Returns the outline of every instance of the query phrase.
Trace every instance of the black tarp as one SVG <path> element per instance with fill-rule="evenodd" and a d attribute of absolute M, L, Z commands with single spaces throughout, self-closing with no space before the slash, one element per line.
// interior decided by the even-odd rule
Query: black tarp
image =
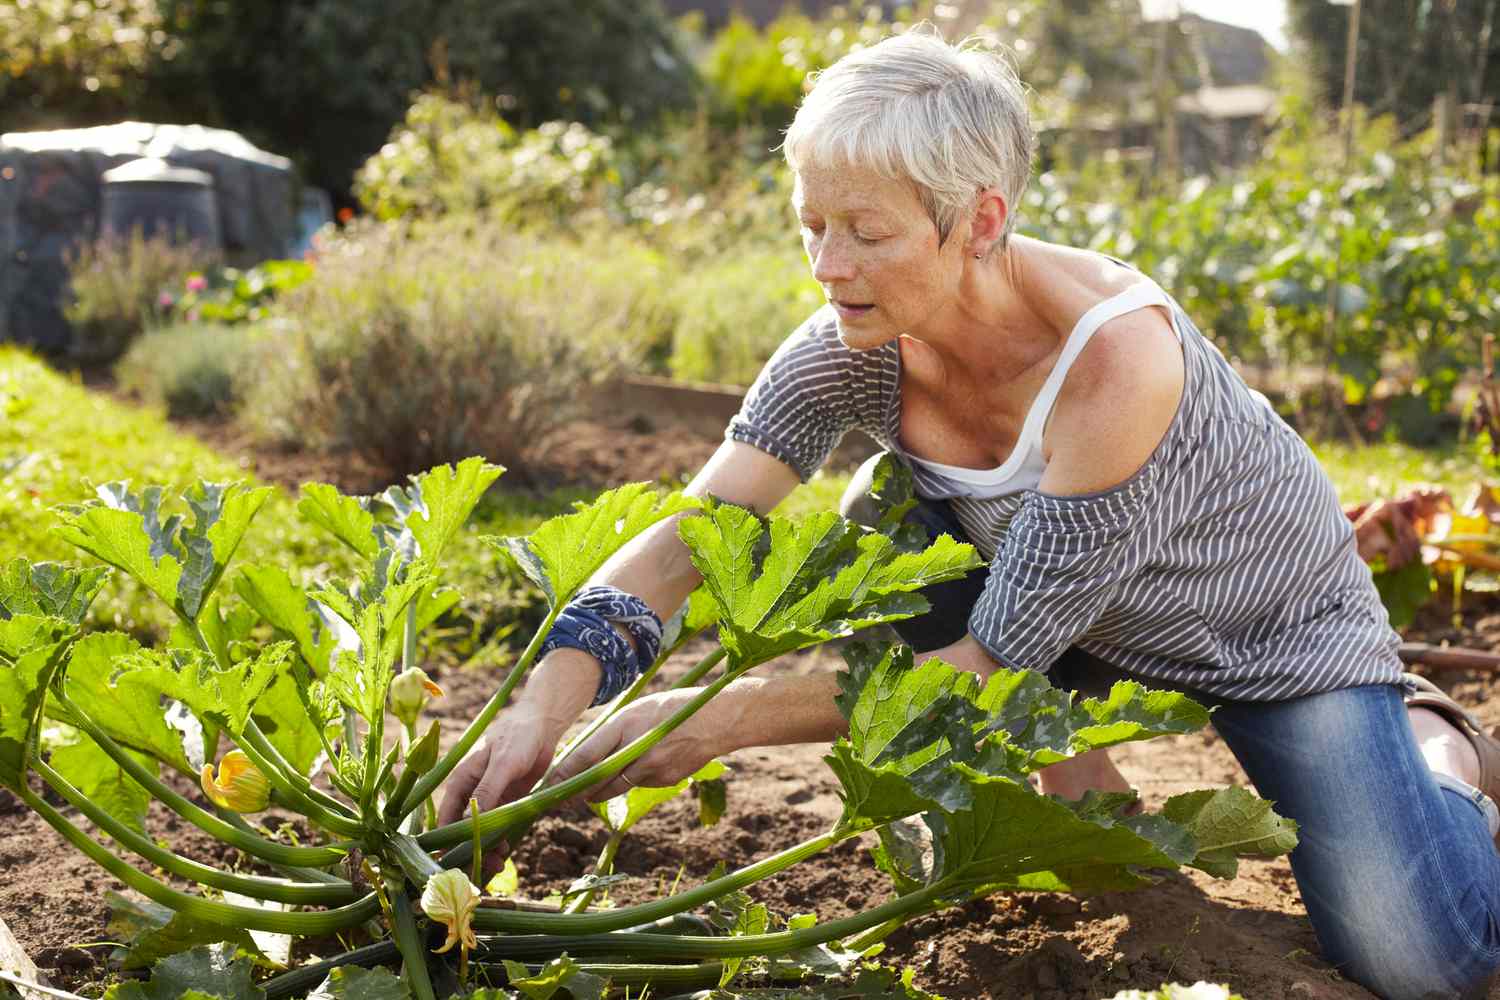
<path fill-rule="evenodd" d="M 66 256 L 73 247 L 97 236 L 101 198 L 101 173 L 139 157 L 155 157 L 212 174 L 226 257 L 239 265 L 286 255 L 295 237 L 296 178 L 290 160 L 259 149 L 234 132 L 202 127 L 127 122 L 94 128 L 0 135 L 0 339 L 23 343 L 53 354 L 67 350 L 69 334 L 61 309 L 67 285 Z"/>

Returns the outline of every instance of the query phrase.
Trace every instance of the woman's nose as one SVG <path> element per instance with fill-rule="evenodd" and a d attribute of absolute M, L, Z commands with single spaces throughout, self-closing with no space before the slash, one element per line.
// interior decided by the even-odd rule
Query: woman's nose
<path fill-rule="evenodd" d="M 813 278 L 824 285 L 853 278 L 852 261 L 846 250 L 839 246 L 839 241 L 824 236 L 810 250 Z"/>

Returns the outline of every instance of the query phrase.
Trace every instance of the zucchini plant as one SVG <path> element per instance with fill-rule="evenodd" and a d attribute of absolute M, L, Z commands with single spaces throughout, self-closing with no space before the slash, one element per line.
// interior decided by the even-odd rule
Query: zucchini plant
<path fill-rule="evenodd" d="M 419 715 L 430 683 L 415 667 L 416 638 L 459 599 L 440 584 L 445 549 L 502 470 L 476 459 L 432 470 L 376 497 L 350 497 L 325 484 L 304 485 L 298 511 L 359 555 L 359 576 L 305 588 L 288 566 L 256 565 L 225 571 L 269 490 L 201 482 L 183 495 L 186 513 L 168 513 L 161 488 L 106 484 L 87 505 L 61 510 L 57 533 L 107 566 L 81 569 L 17 559 L 0 571 L 0 782 L 73 845 L 150 902 L 131 911 L 147 929 L 130 958 L 157 961 L 151 981 L 112 986 L 116 1000 L 193 994 L 226 997 L 543 997 L 651 989 L 664 994 L 745 982 L 857 977 L 867 995 L 917 996 L 909 981 L 859 968 L 887 934 L 909 918 L 1004 889 L 1083 891 L 1147 885 L 1153 871 L 1186 865 L 1230 877 L 1240 856 L 1282 854 L 1295 844 L 1294 826 L 1245 790 L 1230 788 L 1176 796 L 1159 813 L 1131 814 L 1132 794 L 1093 794 L 1072 802 L 1037 793 L 1029 779 L 1038 769 L 1091 749 L 1203 727 L 1208 713 L 1185 696 L 1119 683 L 1105 700 L 1076 700 L 1035 672 L 1002 670 L 984 682 L 935 659 L 917 665 L 908 647 L 859 639 L 847 644 L 839 704 L 850 725 L 826 758 L 842 787 L 843 815 L 821 836 L 652 902 L 614 908 L 594 904 L 621 835 L 670 791 L 638 789 L 602 810 L 613 836 L 578 896 L 552 908 L 486 899 L 478 884 L 478 856 L 501 838 L 517 840 L 537 817 L 627 766 L 736 679 L 780 655 L 925 611 L 920 588 L 959 576 L 979 564 L 973 549 L 944 535 L 928 545 L 897 530 L 907 497 L 885 477 L 886 531 L 861 528 L 829 512 L 792 521 L 634 484 L 606 492 L 521 538 L 493 538 L 543 590 L 550 611 L 491 699 L 444 753 L 437 721 L 422 731 Z M 660 726 L 574 777 L 448 826 L 433 826 L 432 796 L 511 696 L 564 604 L 612 554 L 647 527 L 681 514 L 678 530 L 705 582 L 670 623 L 658 663 L 600 714 L 601 720 L 642 692 L 664 660 L 694 636 L 716 626 L 718 643 L 679 683 L 702 691 Z M 890 899 L 860 914 L 822 923 L 807 915 L 782 921 L 746 895 L 754 885 L 847 839 L 875 832 L 875 858 L 894 884 Z M 132 576 L 173 609 L 178 621 L 166 645 L 147 649 L 122 632 L 84 630 L 86 611 L 111 570 Z M 256 862 L 253 872 L 223 869 L 178 854 L 145 834 L 144 813 L 152 800 Z M 266 935 L 313 937 L 338 956 L 293 967 Z M 273 832 L 245 818 L 272 803 L 301 821 Z"/>

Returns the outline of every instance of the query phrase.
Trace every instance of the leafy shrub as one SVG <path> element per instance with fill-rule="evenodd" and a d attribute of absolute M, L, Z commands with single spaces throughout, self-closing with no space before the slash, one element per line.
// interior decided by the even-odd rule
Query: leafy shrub
<path fill-rule="evenodd" d="M 190 274 L 186 280 L 183 293 L 173 307 L 175 316 L 188 322 L 203 322 L 229 325 L 257 321 L 266 317 L 269 305 L 275 298 L 305 283 L 313 273 L 312 264 L 299 260 L 267 260 L 245 270 L 229 267 Z"/>
<path fill-rule="evenodd" d="M 588 388 L 635 365 L 646 348 L 638 328 L 651 326 L 655 287 L 633 268 L 606 266 L 617 247 L 604 242 L 586 247 L 533 240 L 457 222 L 429 226 L 373 225 L 358 227 L 324 249 L 315 278 L 279 301 L 278 311 L 290 321 L 285 332 L 264 342 L 244 416 L 262 438 L 295 444 L 353 449 L 399 473 L 440 461 L 479 452 L 506 465 L 524 465 L 542 436 L 576 413 Z"/>
<path fill-rule="evenodd" d="M 363 164 L 355 179 L 355 193 L 366 209 L 380 219 L 493 211 L 499 218 L 557 224 L 602 205 L 608 188 L 618 181 L 610 140 L 577 123 L 549 122 L 533 130 L 516 132 L 494 111 L 431 93 L 419 96 L 382 150 Z"/>
<path fill-rule="evenodd" d="M 165 406 L 169 418 L 230 417 L 242 396 L 246 379 L 254 372 L 249 366 L 255 339 L 265 335 L 265 331 L 217 324 L 181 323 L 150 331 L 136 341 L 114 369 L 121 388 L 136 397 Z"/>
<path fill-rule="evenodd" d="M 214 261 L 198 247 L 173 245 L 165 236 L 146 237 L 138 229 L 126 237 L 107 237 L 82 245 L 68 260 L 72 299 L 64 311 L 73 333 L 70 352 L 77 361 L 90 365 L 107 364 L 117 359 L 144 330 L 168 321 L 189 275 Z"/>
<path fill-rule="evenodd" d="M 905 26 L 899 22 L 885 23 L 880 5 L 871 4 L 859 15 L 845 13 L 816 20 L 790 9 L 759 30 L 746 18 L 736 15 L 715 37 L 699 68 L 722 121 L 759 127 L 766 135 L 778 135 L 790 122 L 803 95 L 807 75 L 825 68 L 853 49 L 873 44 L 886 35 Z"/>
<path fill-rule="evenodd" d="M 824 303 L 820 286 L 812 279 L 805 258 L 790 252 L 760 251 L 726 255 L 722 261 L 693 268 L 673 285 L 670 293 L 676 306 L 677 324 L 672 340 L 670 372 L 676 378 L 748 385 L 777 347 L 803 320 Z"/>

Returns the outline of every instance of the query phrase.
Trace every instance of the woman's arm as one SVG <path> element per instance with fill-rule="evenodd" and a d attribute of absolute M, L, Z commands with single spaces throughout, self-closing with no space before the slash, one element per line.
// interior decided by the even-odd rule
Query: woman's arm
<path fill-rule="evenodd" d="M 553 651 L 532 671 L 516 699 L 492 724 L 489 736 L 460 764 L 446 783 L 439 819 L 445 824 L 461 817 L 472 796 L 484 811 L 527 791 L 545 770 L 562 733 L 594 699 L 602 669 L 591 655 L 576 649 L 564 648 Z M 641 599 L 664 620 L 675 612 L 701 580 L 677 531 L 677 518 L 670 518 L 648 529 L 614 555 L 589 582 L 614 586 Z M 749 445 L 728 440 L 714 454 L 686 491 L 693 496 L 710 496 L 766 513 L 796 486 L 800 478 L 788 465 Z"/>

